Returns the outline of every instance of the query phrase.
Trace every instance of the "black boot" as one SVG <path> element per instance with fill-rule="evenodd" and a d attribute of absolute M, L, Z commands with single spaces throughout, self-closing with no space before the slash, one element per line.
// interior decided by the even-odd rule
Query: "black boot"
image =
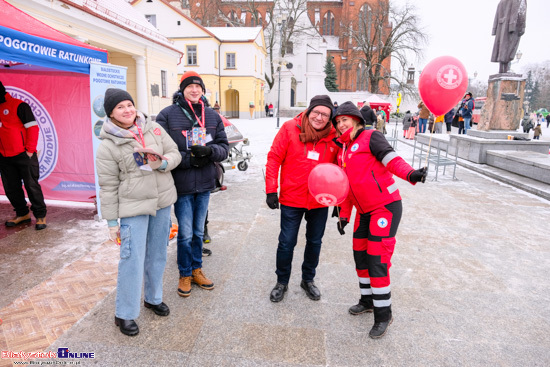
<path fill-rule="evenodd" d="M 319 290 L 313 281 L 305 282 L 307 281 L 302 280 L 301 283 L 301 288 L 303 288 L 307 296 L 312 300 L 319 300 L 321 296 L 321 294 Z"/>
<path fill-rule="evenodd" d="M 373 312 L 374 309 L 373 304 L 372 298 L 366 299 L 363 298 L 365 297 L 361 297 L 360 301 L 355 305 L 350 307 L 348 311 L 349 311 L 349 313 L 353 315 L 357 315 L 368 312 Z"/>
<path fill-rule="evenodd" d="M 374 307 L 374 317 L 375 321 L 373 326 L 369 333 L 369 336 L 374 339 L 380 338 L 384 336 L 389 326 L 393 320 L 392 316 L 391 305 L 387 307 Z"/>
<path fill-rule="evenodd" d="M 134 336 L 138 334 L 139 333 L 139 329 L 137 324 L 136 324 L 134 320 L 129 320 L 121 319 L 115 316 L 115 325 L 119 327 L 121 332 L 126 335 L 130 336 Z"/>
<path fill-rule="evenodd" d="M 273 289 L 270 295 L 270 300 L 273 302 L 280 302 L 284 297 L 284 295 L 288 288 L 288 285 L 279 283 L 277 283 Z"/>

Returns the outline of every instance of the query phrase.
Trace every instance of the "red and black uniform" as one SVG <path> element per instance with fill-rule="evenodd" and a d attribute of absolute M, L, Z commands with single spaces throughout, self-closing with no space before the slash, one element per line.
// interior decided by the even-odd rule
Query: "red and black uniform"
<path fill-rule="evenodd" d="M 360 129 L 353 140 L 350 137 L 351 129 L 336 140 L 340 148 L 338 155 L 338 163 L 347 174 L 350 186 L 348 198 L 342 204 L 340 218 L 349 220 L 353 205 L 357 211 L 354 226 L 353 245 L 354 255 L 361 293 L 361 303 L 366 306 L 374 306 L 375 323 L 391 320 L 391 294 L 389 270 L 391 266 L 391 259 L 395 245 L 395 237 L 402 213 L 401 198 L 393 177 L 394 174 L 403 179 L 408 181 L 414 169 L 396 154 L 382 133 L 376 130 L 368 130 Z"/>
<path fill-rule="evenodd" d="M 0 172 L 5 192 L 18 217 L 27 215 L 29 211 L 21 184 L 22 180 L 31 203 L 31 208 L 36 218 L 44 218 L 46 214 L 46 207 L 39 181 L 39 164 L 36 149 L 39 133 L 39 128 L 31 109 L 29 105 L 21 100 L 11 97 L 0 82 Z M 27 152 L 33 154 L 29 159 Z"/>

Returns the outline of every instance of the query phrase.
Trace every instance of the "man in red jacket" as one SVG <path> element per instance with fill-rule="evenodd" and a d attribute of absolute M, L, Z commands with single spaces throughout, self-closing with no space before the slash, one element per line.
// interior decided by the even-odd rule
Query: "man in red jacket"
<path fill-rule="evenodd" d="M 39 181 L 39 164 L 36 149 L 39 133 L 39 128 L 31 109 L 29 105 L 21 100 L 13 98 L 7 91 L 0 80 L 0 173 L 5 192 L 16 213 L 15 217 L 5 222 L 6 227 L 13 227 L 31 221 L 30 213 L 21 184 L 23 180 L 31 205 L 31 209 L 37 220 L 35 227 L 38 231 L 46 228 L 46 206 Z"/>
<path fill-rule="evenodd" d="M 335 130 L 330 123 L 334 106 L 329 96 L 323 95 L 312 97 L 308 109 L 291 120 L 284 123 L 273 141 L 268 157 L 266 168 L 266 204 L 272 209 L 281 209 L 280 231 L 276 263 L 277 282 L 269 297 L 272 302 L 280 302 L 288 288 L 294 249 L 296 245 L 299 228 L 303 217 L 306 221 L 306 243 L 302 268 L 302 287 L 310 299 L 319 301 L 321 293 L 314 283 L 315 275 L 328 214 L 328 208 L 318 203 L 308 190 L 308 178 L 312 169 L 320 163 L 335 163 L 337 148 L 332 140 L 335 136 Z M 280 176 L 280 191 L 278 185 Z"/>

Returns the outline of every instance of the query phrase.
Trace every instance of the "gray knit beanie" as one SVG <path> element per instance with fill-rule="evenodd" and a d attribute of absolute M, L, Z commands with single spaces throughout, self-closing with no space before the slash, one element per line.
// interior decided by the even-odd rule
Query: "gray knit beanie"
<path fill-rule="evenodd" d="M 110 88 L 106 90 L 104 98 L 104 111 L 109 118 L 113 110 L 120 102 L 128 100 L 132 102 L 135 105 L 134 101 L 130 94 L 126 91 L 121 89 L 115 88 Z"/>

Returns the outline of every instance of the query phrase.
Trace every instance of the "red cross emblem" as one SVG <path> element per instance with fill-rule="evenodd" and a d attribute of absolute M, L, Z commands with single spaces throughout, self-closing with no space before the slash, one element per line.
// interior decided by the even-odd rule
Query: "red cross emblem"
<path fill-rule="evenodd" d="M 438 70 L 436 78 L 438 83 L 442 88 L 447 89 L 456 89 L 461 83 L 463 79 L 462 71 L 454 65 L 444 65 Z"/>

